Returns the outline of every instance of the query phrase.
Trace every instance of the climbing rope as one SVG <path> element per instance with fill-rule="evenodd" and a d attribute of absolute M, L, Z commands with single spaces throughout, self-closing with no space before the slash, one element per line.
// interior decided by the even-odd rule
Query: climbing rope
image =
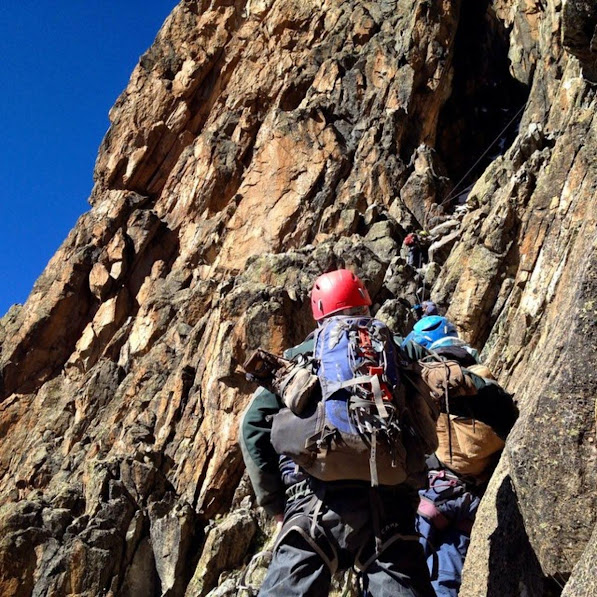
<path fill-rule="evenodd" d="M 474 170 L 481 161 L 487 154 L 494 145 L 504 134 L 515 121 L 523 111 L 526 106 L 525 102 L 516 113 L 498 134 L 481 155 L 457 183 L 448 195 L 439 205 L 441 207 L 456 197 L 460 189 L 462 184 Z M 422 293 L 423 299 L 420 298 L 420 302 L 424 299 L 425 287 L 425 279 L 423 276 L 423 282 Z M 421 288 L 416 291 L 417 295 Z"/>
<path fill-rule="evenodd" d="M 458 182 L 448 196 L 438 205 L 442 206 L 451 200 L 456 196 L 461 184 L 466 180 L 469 175 L 487 154 L 493 146 L 503 135 L 514 122 L 522 112 L 526 106 L 525 102 L 512 118 L 500 132 L 494 140 L 490 144 L 473 165 Z"/>

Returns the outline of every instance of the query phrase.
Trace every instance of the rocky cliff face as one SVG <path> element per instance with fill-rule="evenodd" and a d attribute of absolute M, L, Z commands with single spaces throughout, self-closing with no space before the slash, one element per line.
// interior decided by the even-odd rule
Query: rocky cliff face
<path fill-rule="evenodd" d="M 595 423 L 597 308 L 596 150 L 597 8 L 586 0 L 399 0 L 310 2 L 303 0 L 183 1 L 174 9 L 109 115 L 112 125 L 98 153 L 91 205 L 45 270 L 24 306 L 15 306 L 0 322 L 0 589 L 1 595 L 242 595 L 237 574 L 267 538 L 268 524 L 253 507 L 237 442 L 237 423 L 253 389 L 237 369 L 250 349 L 261 346 L 277 352 L 301 339 L 312 328 L 307 295 L 316 274 L 339 265 L 355 269 L 367 280 L 379 314 L 401 332 L 410 324 L 408 305 L 425 294 L 440 303 L 518 401 L 522 412 L 483 503 L 465 572 L 462 595 L 596 595 L 597 519 Z M 434 229 L 433 262 L 417 275 L 399 255 L 407 229 Z"/>

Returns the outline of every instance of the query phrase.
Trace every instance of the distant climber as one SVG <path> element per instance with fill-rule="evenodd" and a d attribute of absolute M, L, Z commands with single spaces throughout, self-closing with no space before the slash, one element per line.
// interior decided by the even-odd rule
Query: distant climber
<path fill-rule="evenodd" d="M 242 420 L 240 434 L 243 457 L 259 504 L 282 524 L 269 570 L 260 591 L 260 596 L 326 596 L 334 572 L 356 566 L 362 573 L 366 595 L 434 596 L 424 554 L 415 531 L 418 492 L 425 475 L 425 445 L 436 447 L 435 416 L 430 411 L 426 441 L 411 434 L 402 438 L 394 385 L 398 383 L 397 362 L 412 362 L 424 352 L 412 344 L 404 350 L 397 346 L 387 328 L 369 315 L 371 299 L 361 280 L 349 270 L 335 270 L 319 277 L 312 288 L 311 305 L 318 329 L 301 344 L 285 353 L 285 357 L 303 365 L 284 374 L 271 390 L 258 389 Z M 306 402 L 302 399 L 314 376 L 318 382 L 313 397 Z M 322 428 L 315 426 L 318 419 L 326 422 Z M 305 445 L 306 439 L 311 440 L 311 452 Z M 343 455 L 342 446 L 348 446 L 348 453 Z M 284 454 L 292 453 L 294 461 Z M 353 359 L 349 366 L 347 354 Z"/>
<path fill-rule="evenodd" d="M 416 269 L 423 267 L 428 262 L 428 248 L 429 244 L 428 240 L 428 236 L 426 232 L 421 230 L 417 232 L 411 232 L 407 234 L 403 241 L 403 245 L 406 250 L 405 260 L 408 265 Z"/>
<path fill-rule="evenodd" d="M 412 311 L 417 321 L 424 317 L 432 315 L 439 315 L 439 311 L 436 304 L 431 301 L 423 301 L 422 303 L 414 305 L 412 308 Z"/>
<path fill-rule="evenodd" d="M 437 562 L 438 574 L 432 585 L 439 597 L 456 597 L 460 586 L 462 570 L 470 539 L 470 534 L 481 498 L 505 444 L 505 440 L 516 420 L 518 412 L 511 395 L 506 392 L 495 382 L 488 368 L 477 363 L 478 353 L 459 337 L 455 326 L 445 317 L 430 315 L 419 320 L 405 341 L 416 341 L 436 355 L 449 361 L 456 361 L 478 376 L 478 391 L 473 400 L 464 398 L 450 401 L 449 412 L 441 412 L 437 425 L 439 446 L 436 452 L 428 458 L 428 488 L 420 492 L 421 500 L 418 510 L 417 529 L 421 533 L 430 571 Z"/>

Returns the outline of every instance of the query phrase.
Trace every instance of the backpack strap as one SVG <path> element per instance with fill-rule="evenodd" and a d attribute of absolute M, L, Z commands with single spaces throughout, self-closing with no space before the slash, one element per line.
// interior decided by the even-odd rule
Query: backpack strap
<path fill-rule="evenodd" d="M 371 483 L 371 487 L 377 487 L 379 484 L 379 479 L 377 469 L 376 455 L 377 443 L 377 431 L 374 429 L 371 434 L 370 460 L 369 461 L 370 465 Z"/>
<path fill-rule="evenodd" d="M 445 407 L 448 420 L 447 424 L 449 449 L 450 463 L 454 462 L 453 461 L 453 454 L 452 431 L 452 426 L 450 416 L 449 386 L 448 380 L 450 376 L 450 370 L 449 366 L 445 365 L 446 373 L 446 379 L 443 383 L 444 392 L 445 400 Z"/>
<path fill-rule="evenodd" d="M 351 387 L 357 385 L 365 383 L 371 383 L 371 378 L 374 376 L 368 375 L 364 375 L 352 378 L 348 380 L 329 384 L 327 393 L 330 395 L 336 392 L 341 389 L 346 389 Z"/>
<path fill-rule="evenodd" d="M 372 388 L 374 401 L 379 414 L 382 419 L 386 420 L 389 416 L 388 412 L 383 402 L 383 397 L 380 381 L 379 375 L 374 375 L 371 380 L 371 384 Z"/>

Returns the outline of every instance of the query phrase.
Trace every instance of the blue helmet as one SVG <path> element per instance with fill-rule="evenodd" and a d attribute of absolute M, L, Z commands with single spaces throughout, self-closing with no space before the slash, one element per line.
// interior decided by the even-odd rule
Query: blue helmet
<path fill-rule="evenodd" d="M 405 339 L 403 345 L 410 341 L 416 342 L 426 348 L 428 348 L 435 342 L 445 337 L 459 337 L 455 326 L 449 320 L 442 316 L 436 315 L 430 315 L 422 318 L 415 324 L 412 330 Z"/>
<path fill-rule="evenodd" d="M 423 301 L 421 304 L 422 311 L 424 316 L 439 315 L 439 312 L 436 304 L 432 301 Z"/>

